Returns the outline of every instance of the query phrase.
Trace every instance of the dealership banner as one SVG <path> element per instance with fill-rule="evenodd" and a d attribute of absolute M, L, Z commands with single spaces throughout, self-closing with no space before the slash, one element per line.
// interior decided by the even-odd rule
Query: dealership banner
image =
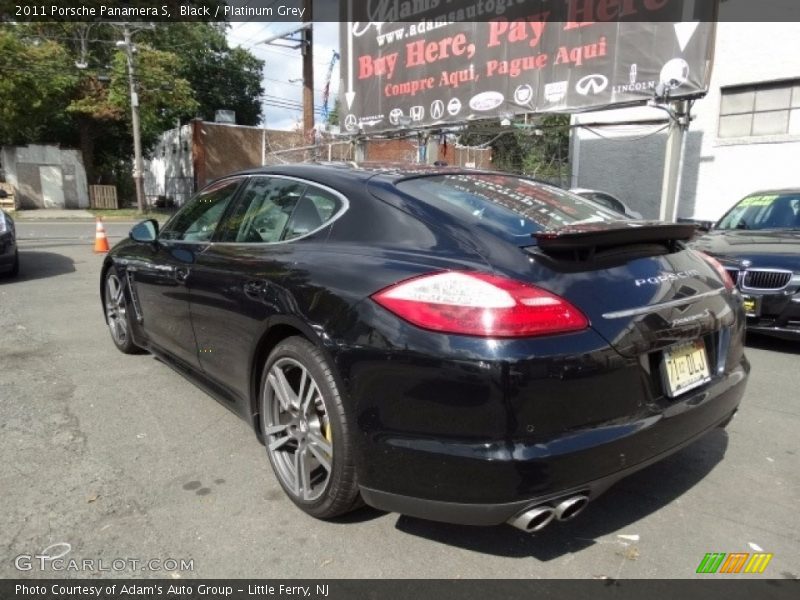
<path fill-rule="evenodd" d="M 341 109 L 343 133 L 355 134 L 428 127 L 435 128 L 477 119 L 505 119 L 519 113 L 544 112 L 576 112 L 644 102 L 657 95 L 674 99 L 702 95 L 709 86 L 715 29 L 712 11 L 706 20 L 664 21 L 664 16 L 698 15 L 695 3 L 687 14 L 681 11 L 688 0 L 568 0 L 558 3 L 542 0 L 510 5 L 508 11 L 489 20 L 469 20 L 485 16 L 489 6 L 495 9 L 502 0 L 478 0 L 474 2 L 429 1 L 425 2 L 378 2 L 373 13 L 364 14 L 364 3 L 357 13 L 366 21 L 353 20 L 354 10 L 350 5 L 340 28 L 342 56 Z M 704 6 L 711 12 L 715 2 L 706 2 Z"/>

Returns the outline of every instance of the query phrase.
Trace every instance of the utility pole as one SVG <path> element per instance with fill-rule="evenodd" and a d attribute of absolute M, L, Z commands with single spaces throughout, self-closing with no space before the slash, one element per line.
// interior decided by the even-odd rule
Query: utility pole
<path fill-rule="evenodd" d="M 123 29 L 124 41 L 117 42 L 117 46 L 124 49 L 126 53 L 131 103 L 134 150 L 134 157 L 133 176 L 136 190 L 137 208 L 139 213 L 144 213 L 146 209 L 143 184 L 143 162 L 142 158 L 138 95 L 136 88 L 135 70 L 133 56 L 134 49 L 131 39 L 131 32 L 126 22 Z"/>
<path fill-rule="evenodd" d="M 302 70 L 303 92 L 303 138 L 306 145 L 315 145 L 316 139 L 311 137 L 314 127 L 314 107 L 313 40 L 312 29 L 313 25 L 312 6 L 312 0 L 304 0 L 304 11 L 302 24 L 294 27 L 282 33 L 277 34 L 257 43 L 290 48 L 294 50 L 301 48 L 303 60 Z M 300 40 L 292 36 L 300 32 Z M 316 156 L 316 147 L 313 152 Z"/>
<path fill-rule="evenodd" d="M 303 43 L 302 47 L 303 59 L 303 65 L 302 69 L 303 77 L 303 121 L 304 137 L 307 144 L 315 144 L 316 140 L 313 132 L 314 128 L 314 79 L 313 56 L 313 30 L 310 24 L 313 20 L 312 9 L 312 0 L 304 0 L 304 6 L 303 21 L 304 25 L 309 24 L 303 31 Z M 312 154 L 316 157 L 316 150 Z"/>

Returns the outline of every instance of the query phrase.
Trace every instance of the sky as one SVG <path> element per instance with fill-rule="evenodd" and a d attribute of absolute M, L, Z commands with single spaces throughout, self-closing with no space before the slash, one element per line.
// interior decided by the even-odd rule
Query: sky
<path fill-rule="evenodd" d="M 272 129 L 292 130 L 302 121 L 302 57 L 300 49 L 260 44 L 263 40 L 286 31 L 292 27 L 287 23 L 243 22 L 232 22 L 227 34 L 229 44 L 233 47 L 244 47 L 266 63 L 263 72 L 262 125 Z M 320 22 L 313 25 L 314 80 L 316 113 L 315 123 L 322 121 L 319 112 L 322 106 L 322 94 L 333 51 L 339 51 L 339 23 Z M 332 74 L 328 108 L 332 109 L 339 90 L 339 61 L 337 61 Z M 280 107 L 275 104 L 291 104 L 293 108 Z"/>

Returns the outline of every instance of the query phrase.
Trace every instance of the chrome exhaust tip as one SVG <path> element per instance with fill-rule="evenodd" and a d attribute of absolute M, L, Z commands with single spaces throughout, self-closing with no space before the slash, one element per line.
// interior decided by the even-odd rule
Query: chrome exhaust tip
<path fill-rule="evenodd" d="M 542 529 L 548 525 L 555 518 L 555 513 L 553 507 L 546 505 L 541 505 L 524 511 L 508 521 L 509 524 L 527 533 L 533 533 Z"/>
<path fill-rule="evenodd" d="M 567 521 L 572 519 L 579 515 L 586 507 L 589 501 L 588 497 L 584 495 L 577 495 L 566 499 L 557 504 L 554 510 L 554 517 L 560 521 Z"/>

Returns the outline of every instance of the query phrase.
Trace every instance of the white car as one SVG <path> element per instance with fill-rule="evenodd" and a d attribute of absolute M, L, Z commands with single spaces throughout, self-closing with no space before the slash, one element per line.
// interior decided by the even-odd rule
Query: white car
<path fill-rule="evenodd" d="M 571 188 L 571 192 L 598 203 L 606 207 L 621 213 L 633 219 L 643 219 L 642 214 L 629 208 L 621 201 L 615 197 L 605 192 L 582 188 Z"/>

